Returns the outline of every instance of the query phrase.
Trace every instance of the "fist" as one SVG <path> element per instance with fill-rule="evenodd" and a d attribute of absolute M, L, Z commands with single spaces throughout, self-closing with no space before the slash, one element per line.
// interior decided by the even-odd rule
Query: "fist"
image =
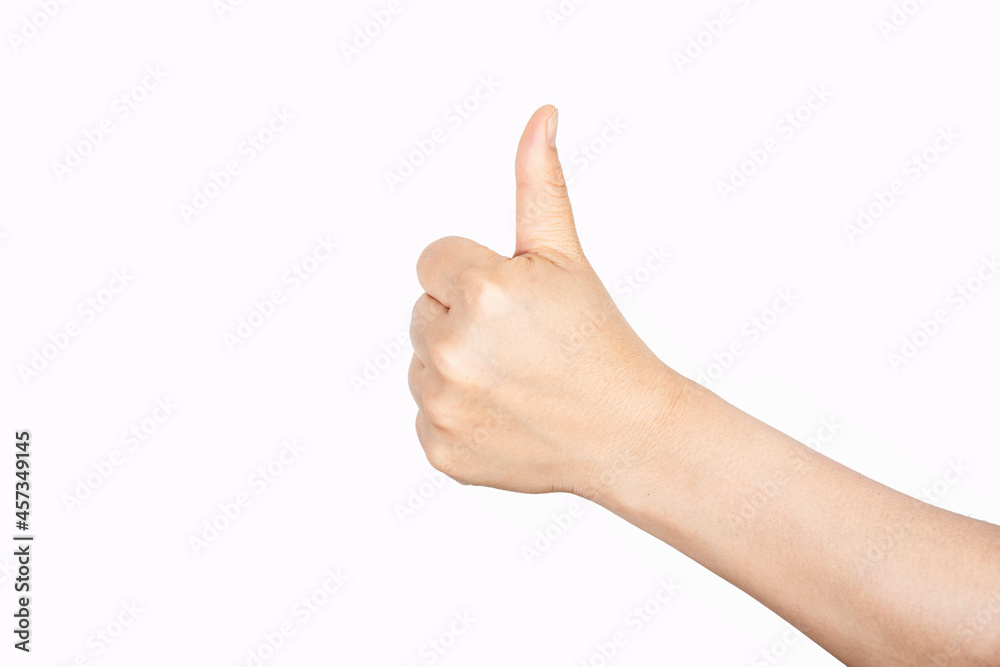
<path fill-rule="evenodd" d="M 473 241 L 457 237 L 442 238 L 425 248 L 417 263 L 418 280 L 425 291 L 413 308 L 410 331 L 414 352 L 407 379 L 417 407 L 416 432 L 430 465 L 460 482 L 531 493 L 564 491 L 590 498 L 623 472 L 657 464 L 655 428 L 678 396 L 678 376 L 659 361 L 629 326 L 582 252 L 555 143 L 558 112 L 550 105 L 537 110 L 524 129 L 515 162 L 517 208 L 515 253 L 505 257 Z"/>

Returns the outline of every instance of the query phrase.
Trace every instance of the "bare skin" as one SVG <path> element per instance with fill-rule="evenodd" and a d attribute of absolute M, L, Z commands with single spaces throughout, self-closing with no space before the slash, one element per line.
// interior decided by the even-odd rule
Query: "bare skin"
<path fill-rule="evenodd" d="M 582 252 L 555 144 L 556 109 L 547 105 L 536 111 L 525 128 L 516 156 L 517 222 L 515 253 L 508 258 L 465 238 L 447 237 L 429 245 L 418 259 L 417 274 L 424 292 L 414 307 L 410 333 L 415 352 L 409 371 L 409 386 L 418 407 L 415 429 L 430 464 L 459 482 L 529 493 L 567 491 L 592 500 L 677 549 L 756 598 L 848 665 L 1000 665 L 1000 527 L 925 504 L 856 473 L 745 413 L 663 364 L 630 328 Z"/>

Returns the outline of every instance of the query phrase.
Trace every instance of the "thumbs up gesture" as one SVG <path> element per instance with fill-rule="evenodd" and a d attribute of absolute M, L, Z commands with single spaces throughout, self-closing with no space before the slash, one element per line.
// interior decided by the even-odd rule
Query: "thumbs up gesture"
<path fill-rule="evenodd" d="M 566 491 L 590 498 L 626 470 L 655 465 L 652 442 L 660 436 L 648 430 L 680 395 L 681 377 L 662 364 L 628 325 L 584 255 L 578 236 L 555 141 L 559 111 L 549 104 L 535 111 L 525 128 L 516 157 L 516 240 L 514 256 L 508 258 L 466 238 L 446 237 L 427 246 L 417 261 L 418 280 L 425 291 L 413 309 L 410 331 L 414 352 L 407 381 L 417 406 L 416 431 L 430 465 L 460 482 L 531 493 Z"/>

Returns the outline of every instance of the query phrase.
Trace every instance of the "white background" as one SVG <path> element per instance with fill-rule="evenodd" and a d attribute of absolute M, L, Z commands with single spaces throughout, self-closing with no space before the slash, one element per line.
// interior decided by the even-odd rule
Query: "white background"
<path fill-rule="evenodd" d="M 0 550 L 4 665 L 250 665 L 262 645 L 265 665 L 601 665 L 597 646 L 621 630 L 628 639 L 606 665 L 826 665 L 838 663 L 748 596 L 668 547 L 593 504 L 562 494 L 530 496 L 427 480 L 432 472 L 416 439 L 406 377 L 411 348 L 394 346 L 420 293 L 413 266 L 422 248 L 443 235 L 465 235 L 507 254 L 513 250 L 514 153 L 524 124 L 542 103 L 560 107 L 559 144 L 584 249 L 636 330 L 662 359 L 688 377 L 714 370 L 713 391 L 802 441 L 816 436 L 825 418 L 841 425 L 822 451 L 875 479 L 963 514 L 1000 522 L 996 425 L 1000 280 L 977 282 L 982 260 L 998 253 L 1000 6 L 987 0 L 925 3 L 888 35 L 878 26 L 894 12 L 890 2 L 584 2 L 553 24 L 558 2 L 407 1 L 364 49 L 348 58 L 342 50 L 387 2 L 246 2 L 222 13 L 211 0 L 153 3 L 100 0 L 63 3 L 49 20 L 38 1 L 10 0 L 0 13 L 0 313 L 1 540 L 13 545 L 13 433 L 32 433 L 33 653 L 12 650 L 13 546 Z M 852 243 L 844 229 L 897 178 L 906 190 Z M 725 202 L 717 187 L 771 137 L 778 148 Z M 437 127 L 447 138 L 394 190 L 385 180 Z M 234 351 L 225 339 L 276 288 L 285 299 Z M 197 552 L 190 541 L 243 492 L 253 502 Z M 320 237 L 341 245 L 296 289 L 283 277 L 311 255 Z M 241 170 L 196 216 L 181 213 L 231 159 Z M 293 439 L 303 450 L 263 490 L 250 479 Z M 948 318 L 905 364 L 889 361 L 938 309 Z M 349 579 L 306 619 L 294 607 L 338 570 Z M 766 312 L 782 288 L 796 303 L 752 341 L 743 326 Z M 295 116 L 251 161 L 244 142 L 267 126 L 277 108 Z M 681 590 L 637 628 L 628 615 L 656 594 L 661 578 Z M 912 158 L 931 148 L 942 127 L 958 137 L 914 180 Z M 143 611 L 109 645 L 96 638 L 134 601 Z M 443 653 L 427 653 L 463 612 L 475 620 Z M 295 631 L 272 656 L 264 641 L 286 621 Z M 558 536 L 531 562 L 524 553 L 547 527 Z M 650 247 L 671 253 L 666 266 L 648 273 Z M 707 46 L 683 67 L 675 57 L 699 38 Z M 715 359 L 736 341 L 745 345 L 724 371 Z M 455 103 L 475 107 L 459 125 L 445 119 Z M 564 530 L 549 527 L 576 502 L 580 512 Z M 778 123 L 797 111 L 804 120 L 790 137 Z M 492 77 L 499 87 L 475 101 L 479 77 Z M 706 29 L 725 9 L 732 20 L 715 37 Z M 134 450 L 122 438 L 132 427 L 149 432 Z M 813 86 L 830 90 L 830 99 L 806 108 Z M 86 145 L 104 118 L 113 126 L 95 147 Z M 627 276 L 646 281 L 631 295 L 616 287 Z M 157 399 L 178 406 L 157 424 Z M 68 173 L 54 166 L 87 152 Z M 970 281 L 971 301 L 953 291 Z"/>

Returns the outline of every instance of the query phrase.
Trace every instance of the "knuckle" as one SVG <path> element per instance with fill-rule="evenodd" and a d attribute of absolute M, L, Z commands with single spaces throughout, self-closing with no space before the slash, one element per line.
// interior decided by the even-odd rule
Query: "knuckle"
<path fill-rule="evenodd" d="M 438 390 L 430 390 L 424 392 L 423 401 L 423 408 L 428 425 L 442 432 L 450 432 L 455 427 L 455 412 L 450 400 L 445 393 Z"/>
<path fill-rule="evenodd" d="M 431 306 L 429 294 L 424 293 L 417 299 L 411 312 L 411 318 L 410 329 L 411 333 L 418 333 L 424 331 L 431 322 L 431 318 L 429 315 L 429 309 Z"/>
<path fill-rule="evenodd" d="M 446 303 L 452 304 L 461 298 L 461 295 L 451 281 L 447 281 L 442 285 L 440 286 L 443 291 L 442 298 Z"/>
<path fill-rule="evenodd" d="M 500 308 L 505 301 L 505 291 L 503 285 L 494 272 L 480 267 L 471 267 L 463 271 L 460 281 L 463 302 L 473 311 L 480 312 Z"/>
<path fill-rule="evenodd" d="M 455 378 L 459 373 L 462 366 L 461 355 L 457 345 L 447 341 L 439 341 L 430 348 L 429 352 L 430 358 L 430 362 L 441 376 L 447 378 Z"/>
<path fill-rule="evenodd" d="M 463 302 L 469 306 L 476 308 L 483 306 L 486 299 L 487 292 L 494 289 L 490 282 L 479 269 L 468 269 L 464 271 L 460 282 L 462 290 Z"/>

